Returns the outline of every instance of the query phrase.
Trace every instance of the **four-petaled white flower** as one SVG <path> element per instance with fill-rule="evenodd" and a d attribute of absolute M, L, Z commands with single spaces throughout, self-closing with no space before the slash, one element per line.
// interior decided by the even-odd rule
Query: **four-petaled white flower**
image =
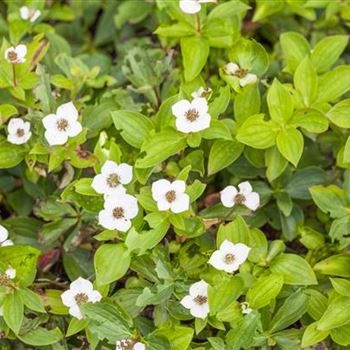
<path fill-rule="evenodd" d="M 226 73 L 229 75 L 235 76 L 235 77 L 239 78 L 239 83 L 241 87 L 243 87 L 247 85 L 254 84 L 257 82 L 257 77 L 254 73 L 249 73 L 247 69 L 241 68 L 235 63 L 229 62 L 231 63 L 226 64 L 225 69 Z"/>
<path fill-rule="evenodd" d="M 73 137 L 77 135 L 82 131 L 82 127 L 78 120 L 78 112 L 72 102 L 71 102 L 60 105 L 57 109 L 56 114 L 50 114 L 44 117 L 42 121 L 45 128 L 45 137 L 49 144 L 50 145 L 62 145 L 66 143 L 69 137 Z"/>
<path fill-rule="evenodd" d="M 137 216 L 138 210 L 137 199 L 130 195 L 121 193 L 116 196 L 108 196 L 105 200 L 104 205 L 104 209 L 99 212 L 99 224 L 105 228 L 111 230 L 115 229 L 124 232 L 128 231 L 131 226 L 131 220 Z"/>
<path fill-rule="evenodd" d="M 219 250 L 214 251 L 209 260 L 209 264 L 210 264 L 218 270 L 222 270 L 226 272 L 231 273 L 239 269 L 240 265 L 244 263 L 248 256 L 249 252 L 251 248 L 242 243 L 235 244 L 227 240 L 225 240 L 220 246 Z"/>
<path fill-rule="evenodd" d="M 96 175 L 93 180 L 92 185 L 93 189 L 98 193 L 108 195 L 114 195 L 118 193 L 125 193 L 126 191 L 123 185 L 129 184 L 132 180 L 132 167 L 125 163 L 118 164 L 112 161 L 108 160 L 104 163 L 101 169 L 101 174 Z"/>
<path fill-rule="evenodd" d="M 185 296 L 181 301 L 181 304 L 186 308 L 190 310 L 191 315 L 198 318 L 205 319 L 209 313 L 208 294 L 208 285 L 205 281 L 201 280 L 201 281 L 195 283 L 191 285 L 189 291 L 189 295 Z"/>
<path fill-rule="evenodd" d="M 157 206 L 160 211 L 170 210 L 175 213 L 179 213 L 185 211 L 189 209 L 190 201 L 189 195 L 185 193 L 186 185 L 184 181 L 180 180 L 176 180 L 172 182 L 162 179 L 157 181 L 152 184 L 152 195 L 153 199 L 157 202 Z"/>
<path fill-rule="evenodd" d="M 93 284 L 89 281 L 81 277 L 72 282 L 69 289 L 61 294 L 62 303 L 69 308 L 69 312 L 72 316 L 77 318 L 79 320 L 83 318 L 80 310 L 80 306 L 87 303 L 95 303 L 101 300 L 102 296 L 99 292 L 93 289 Z"/>
<path fill-rule="evenodd" d="M 10 246 L 14 245 L 13 241 L 9 239 L 8 238 L 8 230 L 4 227 L 1 224 L 0 226 L 0 246 Z"/>
<path fill-rule="evenodd" d="M 208 101 L 208 97 L 211 95 L 212 91 L 212 90 L 209 86 L 208 88 L 200 87 L 200 88 L 193 92 L 191 95 L 193 98 L 206 98 Z"/>
<path fill-rule="evenodd" d="M 7 139 L 10 143 L 15 144 L 23 144 L 27 142 L 30 138 L 32 134 L 30 130 L 30 123 L 26 122 L 19 118 L 13 118 L 9 121 L 8 126 L 8 134 Z"/>
<path fill-rule="evenodd" d="M 27 48 L 26 45 L 22 44 L 19 45 L 15 47 L 11 47 L 6 50 L 4 55 L 6 60 L 10 63 L 12 64 L 16 64 L 23 63 L 26 61 L 25 57 L 27 52 Z"/>
<path fill-rule="evenodd" d="M 249 314 L 254 310 L 252 309 L 251 309 L 248 302 L 243 302 L 240 304 L 241 308 L 241 312 L 244 314 Z"/>
<path fill-rule="evenodd" d="M 132 339 L 124 339 L 116 342 L 116 350 L 145 350 L 146 348 L 145 344 L 136 341 Z"/>
<path fill-rule="evenodd" d="M 184 13 L 191 14 L 195 14 L 199 12 L 200 12 L 202 3 L 217 3 L 217 0 L 180 0 L 179 5 L 181 9 Z"/>
<path fill-rule="evenodd" d="M 40 17 L 41 13 L 41 11 L 30 8 L 26 6 L 24 6 L 20 8 L 20 15 L 23 20 L 30 20 L 28 21 L 33 22 L 35 21 Z"/>
<path fill-rule="evenodd" d="M 179 101 L 172 106 L 172 112 L 176 119 L 176 126 L 177 130 L 186 133 L 197 132 L 209 128 L 211 119 L 210 115 L 208 113 L 208 104 L 206 98 L 194 98 L 191 102 L 185 99 Z"/>
<path fill-rule="evenodd" d="M 260 199 L 259 194 L 253 191 L 251 186 L 249 182 L 245 181 L 238 185 L 239 191 L 232 185 L 226 187 L 225 189 L 220 192 L 221 201 L 224 206 L 230 208 L 234 206 L 234 205 L 238 205 L 243 204 L 248 208 L 253 211 L 259 207 L 260 203 Z"/>

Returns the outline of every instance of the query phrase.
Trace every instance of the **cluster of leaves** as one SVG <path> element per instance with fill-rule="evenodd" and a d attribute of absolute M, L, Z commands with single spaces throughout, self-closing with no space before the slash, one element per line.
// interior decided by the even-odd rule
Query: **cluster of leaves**
<path fill-rule="evenodd" d="M 148 350 L 208 350 L 271 349 L 294 350 L 318 345 L 320 349 L 344 349 L 350 346 L 350 256 L 349 252 L 350 202 L 350 74 L 347 33 L 350 21 L 350 2 L 341 0 L 221 0 L 217 3 L 202 3 L 198 14 L 183 13 L 178 0 L 70 1 L 5 1 L 0 4 L 0 224 L 8 230 L 13 246 L 0 246 L 0 347 L 4 349 L 115 349 L 117 341 L 127 338 L 141 340 Z M 107 160 L 133 165 L 133 179 L 126 190 L 138 199 L 139 210 L 128 231 L 104 230 L 98 222 L 98 214 L 103 208 L 105 199 L 92 188 L 92 180 Z M 211 89 L 207 96 L 211 126 L 194 134 L 177 131 L 172 106 L 181 99 L 189 99 L 201 87 Z M 71 101 L 78 110 L 83 131 L 63 145 L 50 145 L 45 138 L 44 117 L 55 112 L 58 106 Z M 163 178 L 185 181 L 191 209 L 180 213 L 159 210 L 152 196 L 151 184 Z M 88 278 L 103 297 L 101 301 L 80 306 L 84 317 L 80 320 L 70 316 L 60 297 L 78 277 Z M 217 270 L 207 263 L 211 255 L 225 240 L 251 247 L 248 258 L 234 274 Z M 254 212 L 242 206 L 227 208 L 220 203 L 220 190 L 248 180 L 260 197 L 260 207 Z M 196 318 L 180 303 L 192 284 L 200 280 L 207 281 L 209 313 L 205 319 Z M 17 145 L 7 141 L 8 123 L 12 117 L 30 121 L 32 135 L 26 144 Z M 27 45 L 26 61 L 15 66 L 6 60 L 6 49 L 20 44 Z M 258 79 L 246 85 L 224 68 L 229 61 Z M 21 19 L 20 8 L 25 5 L 41 11 L 36 21 Z M 16 270 L 16 277 L 10 285 L 2 281 L 9 266 Z M 242 304 L 250 306 L 251 312 L 242 313 Z"/>

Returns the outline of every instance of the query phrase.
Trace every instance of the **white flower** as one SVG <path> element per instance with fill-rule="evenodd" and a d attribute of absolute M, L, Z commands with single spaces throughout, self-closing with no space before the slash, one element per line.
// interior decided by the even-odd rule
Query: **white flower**
<path fill-rule="evenodd" d="M 13 241 L 9 239 L 8 238 L 8 230 L 4 227 L 1 224 L 0 226 L 0 246 L 10 246 L 14 245 Z"/>
<path fill-rule="evenodd" d="M 188 210 L 190 205 L 190 200 L 189 195 L 185 193 L 186 185 L 184 181 L 180 180 L 176 180 L 171 183 L 170 181 L 163 179 L 157 181 L 152 184 L 152 195 L 153 199 L 157 202 L 157 206 L 160 211 L 170 210 L 175 213 L 179 213 Z"/>
<path fill-rule="evenodd" d="M 66 143 L 69 137 L 73 137 L 77 135 L 82 131 L 82 127 L 78 120 L 78 112 L 72 102 L 71 102 L 60 105 L 57 110 L 55 114 L 50 114 L 44 117 L 42 121 L 45 128 L 45 137 L 50 145 L 62 145 Z"/>
<path fill-rule="evenodd" d="M 92 188 L 98 193 L 102 194 L 109 195 L 120 193 L 125 193 L 126 191 L 123 186 L 131 182 L 132 180 L 132 167 L 125 163 L 119 164 L 119 165 L 112 161 L 108 160 L 104 164 L 101 169 L 101 174 L 96 175 L 93 180 L 92 184 Z"/>
<path fill-rule="evenodd" d="M 33 22 L 40 17 L 41 13 L 41 11 L 30 8 L 26 6 L 24 6 L 20 8 L 20 15 L 23 20 L 30 20 L 30 22 Z"/>
<path fill-rule="evenodd" d="M 241 310 L 243 314 L 249 314 L 253 311 L 250 307 L 248 302 L 243 302 L 239 305 L 241 305 Z"/>
<path fill-rule="evenodd" d="M 208 99 L 208 98 L 212 92 L 212 89 L 208 87 L 209 88 L 200 87 L 200 88 L 193 92 L 191 95 L 194 98 L 204 98 Z"/>
<path fill-rule="evenodd" d="M 23 144 L 27 142 L 30 138 L 32 134 L 30 130 L 30 123 L 26 122 L 19 118 L 13 118 L 9 121 L 8 126 L 8 134 L 7 139 L 10 143 L 15 144 Z"/>
<path fill-rule="evenodd" d="M 222 270 L 226 272 L 231 273 L 239 269 L 240 265 L 244 263 L 248 256 L 249 252 L 251 248 L 242 243 L 235 244 L 227 240 L 225 240 L 220 246 L 219 250 L 214 251 L 209 260 L 209 264 L 210 264 L 218 270 Z"/>
<path fill-rule="evenodd" d="M 180 0 L 179 5 L 181 9 L 184 13 L 190 14 L 194 14 L 200 12 L 201 8 L 201 3 L 215 3 L 218 1 L 216 0 Z"/>
<path fill-rule="evenodd" d="M 116 342 L 116 350 L 145 350 L 146 348 L 145 344 L 144 344 L 140 342 L 136 342 L 135 340 L 129 339 L 124 339 Z"/>
<path fill-rule="evenodd" d="M 72 316 L 77 318 L 79 320 L 83 318 L 79 307 L 84 304 L 89 303 L 95 303 L 101 300 L 102 296 L 99 292 L 93 289 L 93 284 L 89 281 L 81 277 L 72 282 L 69 289 L 61 294 L 62 303 L 69 308 L 69 312 Z"/>
<path fill-rule="evenodd" d="M 254 84 L 257 82 L 257 76 L 254 74 L 250 73 L 245 69 L 241 68 L 235 63 L 229 62 L 231 63 L 226 64 L 225 69 L 226 73 L 230 75 L 235 76 L 240 79 L 239 80 L 239 84 L 243 87 L 247 85 Z"/>
<path fill-rule="evenodd" d="M 230 208 L 236 205 L 243 204 L 248 208 L 253 211 L 259 207 L 260 203 L 260 199 L 259 194 L 253 191 L 251 186 L 249 182 L 246 181 L 238 185 L 239 191 L 232 185 L 226 187 L 225 189 L 220 192 L 221 201 L 224 206 Z"/>
<path fill-rule="evenodd" d="M 189 309 L 192 316 L 200 318 L 204 320 L 209 312 L 208 295 L 208 284 L 202 280 L 193 284 L 192 284 L 189 291 L 189 295 L 185 296 L 180 302 L 185 308 Z"/>
<path fill-rule="evenodd" d="M 15 47 L 11 47 L 6 50 L 4 55 L 6 60 L 10 63 L 13 64 L 23 63 L 26 61 L 25 56 L 27 52 L 27 46 L 22 44 Z"/>
<path fill-rule="evenodd" d="M 128 231 L 131 226 L 131 220 L 137 216 L 138 210 L 137 199 L 130 195 L 121 193 L 116 196 L 109 196 L 105 199 L 104 208 L 103 210 L 99 212 L 99 224 L 105 228 L 111 230 L 115 229 L 124 232 Z"/>
<path fill-rule="evenodd" d="M 197 132 L 209 128 L 211 119 L 210 115 L 208 113 L 208 104 L 206 98 L 194 98 L 191 103 L 185 99 L 181 100 L 172 106 L 172 112 L 176 119 L 176 129 L 184 133 Z"/>
<path fill-rule="evenodd" d="M 10 280 L 14 279 L 16 276 L 16 270 L 10 266 L 9 266 L 6 271 L 2 274 L 0 274 L 0 286 L 7 286 L 10 284 Z"/>

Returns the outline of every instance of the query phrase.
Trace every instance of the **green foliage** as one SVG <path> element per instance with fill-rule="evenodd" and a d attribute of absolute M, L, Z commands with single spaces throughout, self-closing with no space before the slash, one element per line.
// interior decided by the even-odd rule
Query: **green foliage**
<path fill-rule="evenodd" d="M 350 342 L 350 80 L 349 50 L 350 2 L 339 0 L 237 0 L 57 1 L 4 1 L 0 7 L 0 349 L 73 349 L 112 350 L 120 340 L 143 344 L 147 350 L 349 349 Z"/>

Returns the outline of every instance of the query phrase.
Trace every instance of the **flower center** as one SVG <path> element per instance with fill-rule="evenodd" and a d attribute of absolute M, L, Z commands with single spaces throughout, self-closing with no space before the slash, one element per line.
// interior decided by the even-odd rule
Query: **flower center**
<path fill-rule="evenodd" d="M 10 61 L 16 61 L 18 57 L 17 53 L 14 51 L 10 51 L 7 56 Z"/>
<path fill-rule="evenodd" d="M 207 303 L 207 297 L 202 295 L 198 295 L 194 298 L 194 302 L 199 305 L 203 305 L 203 304 Z"/>
<path fill-rule="evenodd" d="M 168 191 L 165 195 L 166 200 L 170 203 L 174 202 L 176 198 L 176 192 L 173 190 L 169 190 L 171 191 Z"/>
<path fill-rule="evenodd" d="M 239 69 L 234 73 L 233 72 L 233 76 L 235 76 L 241 79 L 242 78 L 243 78 L 247 75 L 248 71 L 249 70 L 241 68 Z"/>
<path fill-rule="evenodd" d="M 245 202 L 245 196 L 242 194 L 238 193 L 234 198 L 234 201 L 236 205 L 239 205 Z"/>
<path fill-rule="evenodd" d="M 224 262 L 227 264 L 232 264 L 235 260 L 235 256 L 233 254 L 229 253 L 227 254 L 226 254 L 224 258 Z"/>
<path fill-rule="evenodd" d="M 24 133 L 24 129 L 19 128 L 18 130 L 17 128 L 16 134 L 19 138 L 20 137 L 24 136 L 25 132 Z"/>
<path fill-rule="evenodd" d="M 0 286 L 5 286 L 9 285 L 10 281 L 10 277 L 5 273 L 6 274 L 1 274 L 0 277 Z"/>
<path fill-rule="evenodd" d="M 120 341 L 119 346 L 120 346 L 122 350 L 133 350 L 134 344 L 135 346 L 135 341 L 134 341 L 130 339 L 125 339 Z"/>
<path fill-rule="evenodd" d="M 124 217 L 124 209 L 121 207 L 117 207 L 113 209 L 113 215 L 116 219 L 120 219 L 120 218 Z"/>
<path fill-rule="evenodd" d="M 62 118 L 57 121 L 57 127 L 59 131 L 66 131 L 68 127 L 68 125 L 69 125 L 67 120 L 63 118 Z"/>
<path fill-rule="evenodd" d="M 185 116 L 188 121 L 193 122 L 199 118 L 199 112 L 197 110 L 192 108 L 187 111 L 186 110 Z"/>
<path fill-rule="evenodd" d="M 89 300 L 87 295 L 84 293 L 80 293 L 76 294 L 74 298 L 77 304 L 80 305 L 86 304 L 88 301 Z"/>
<path fill-rule="evenodd" d="M 120 182 L 118 181 L 120 180 L 118 175 L 114 173 L 109 175 L 106 181 L 109 187 L 110 187 L 114 188 L 118 186 Z"/>

